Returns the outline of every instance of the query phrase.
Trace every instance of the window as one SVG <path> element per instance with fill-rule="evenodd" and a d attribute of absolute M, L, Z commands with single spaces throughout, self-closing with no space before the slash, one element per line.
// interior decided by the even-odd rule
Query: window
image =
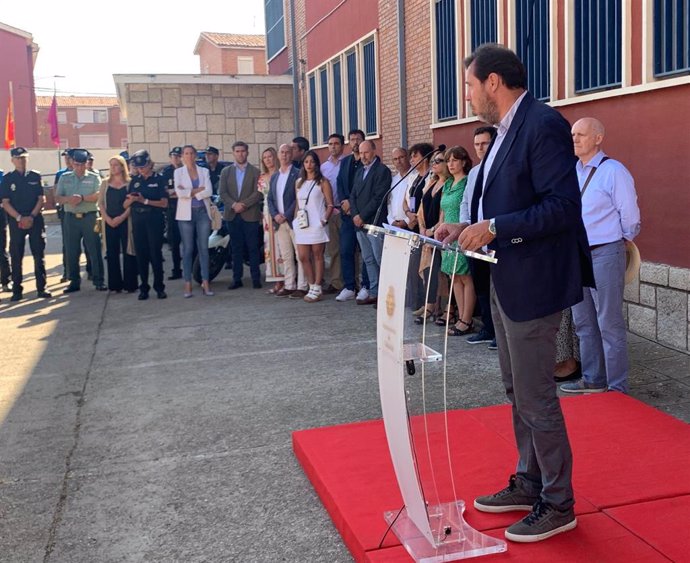
<path fill-rule="evenodd" d="M 347 63 L 348 105 L 349 124 L 348 129 L 350 130 L 359 128 L 358 117 L 358 98 L 357 75 L 357 69 L 356 52 L 354 51 L 346 55 Z"/>
<path fill-rule="evenodd" d="M 266 31 L 266 41 L 267 61 L 272 58 L 285 47 L 284 11 L 283 0 L 264 0 Z"/>
<path fill-rule="evenodd" d="M 325 146 L 331 133 L 340 133 L 346 136 L 348 131 L 354 129 L 363 129 L 367 137 L 379 135 L 377 59 L 376 35 L 370 35 L 325 63 L 321 63 L 320 68 L 307 72 L 307 84 L 308 112 L 310 123 L 311 144 L 315 146 Z"/>
<path fill-rule="evenodd" d="M 66 124 L 67 122 L 67 113 L 64 111 L 58 111 L 57 114 L 57 120 L 59 124 Z"/>
<path fill-rule="evenodd" d="M 548 101 L 550 96 L 550 69 L 549 2 L 536 2 L 532 0 L 516 0 L 516 51 L 526 68 L 527 72 L 528 90 L 538 99 L 542 101 Z"/>
<path fill-rule="evenodd" d="M 575 90 L 579 93 L 621 85 L 622 77 L 621 53 L 622 49 L 621 28 L 621 0 L 575 0 Z"/>
<path fill-rule="evenodd" d="M 109 148 L 109 136 L 106 132 L 106 134 L 79 134 L 79 146 L 90 149 Z"/>
<path fill-rule="evenodd" d="M 440 121 L 457 118 L 458 114 L 457 44 L 456 33 L 457 27 L 456 23 L 455 0 L 437 0 L 434 7 L 435 17 L 436 91 L 436 120 Z"/>
<path fill-rule="evenodd" d="M 473 51 L 479 46 L 485 43 L 493 43 L 497 42 L 497 4 L 496 0 L 471 0 L 471 50 Z"/>
<path fill-rule="evenodd" d="M 328 94 L 328 70 L 324 68 L 319 71 L 320 85 L 321 119 L 321 141 L 326 144 L 330 134 Z"/>
<path fill-rule="evenodd" d="M 316 90 L 316 75 L 311 75 L 309 78 L 309 91 L 310 113 L 310 122 L 311 144 L 319 144 L 315 141 L 318 139 L 317 107 Z"/>
<path fill-rule="evenodd" d="M 654 72 L 656 76 L 661 76 L 690 71 L 690 0 L 654 0 Z"/>
<path fill-rule="evenodd" d="M 249 75 L 254 74 L 254 57 L 249 57 L 237 56 L 237 64 L 238 74 L 243 75 Z"/>
<path fill-rule="evenodd" d="M 337 132 L 343 133 L 343 120 L 342 95 L 341 72 L 341 63 L 339 59 L 332 64 L 333 80 L 333 91 L 334 113 L 334 131 Z"/>
<path fill-rule="evenodd" d="M 365 131 L 366 135 L 375 135 L 377 132 L 377 100 L 376 85 L 377 81 L 376 76 L 376 60 L 375 45 L 373 39 L 364 44 L 362 50 L 364 62 L 364 90 L 365 112 Z"/>
<path fill-rule="evenodd" d="M 107 110 L 94 110 L 93 115 L 93 119 L 94 123 L 107 123 L 108 121 L 108 114 Z"/>
<path fill-rule="evenodd" d="M 87 123 L 108 123 L 108 114 L 106 109 L 97 109 L 95 110 L 91 108 L 77 108 L 77 122 L 86 124 Z"/>

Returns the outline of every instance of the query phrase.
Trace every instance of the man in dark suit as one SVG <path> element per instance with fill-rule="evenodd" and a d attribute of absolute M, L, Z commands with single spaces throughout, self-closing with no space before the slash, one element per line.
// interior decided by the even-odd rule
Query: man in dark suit
<path fill-rule="evenodd" d="M 556 338 L 562 310 L 582 300 L 583 286 L 593 284 L 592 263 L 582 219 L 579 189 L 574 167 L 575 159 L 569 125 L 557 111 L 535 100 L 526 90 L 526 71 L 517 56 L 507 48 L 492 43 L 481 46 L 465 60 L 467 95 L 475 114 L 499 130 L 479 170 L 471 207 L 471 225 L 444 226 L 437 231 L 437 237 L 449 241 L 457 239 L 464 250 L 478 250 L 485 246 L 496 251 L 497 264 L 492 267 L 491 305 L 503 382 L 512 405 L 513 423 L 519 456 L 516 474 L 511 476 L 508 487 L 492 495 L 478 497 L 473 505 L 484 512 L 504 512 L 512 510 L 531 510 L 530 514 L 507 529 L 505 534 L 508 539 L 521 542 L 539 541 L 576 527 L 572 481 L 572 455 L 553 376 L 555 366 Z"/>
<path fill-rule="evenodd" d="M 385 212 L 377 213 L 383 202 L 385 196 L 391 185 L 391 170 L 382 163 L 376 153 L 376 147 L 373 141 L 365 141 L 358 146 L 363 167 L 357 171 L 350 196 L 350 211 L 354 226 L 358 229 L 357 236 L 369 279 L 369 285 L 368 296 L 364 299 L 357 299 L 357 304 L 371 304 L 376 303 L 378 291 L 378 282 L 383 246 L 383 237 L 370 236 L 361 228 L 366 224 L 373 224 L 376 219 L 376 226 L 381 226 L 386 216 Z"/>
<path fill-rule="evenodd" d="M 246 244 L 248 252 L 251 277 L 254 288 L 261 288 L 260 273 L 260 239 L 259 222 L 261 218 L 261 203 L 264 195 L 258 190 L 259 169 L 247 162 L 248 152 L 248 145 L 242 141 L 237 141 L 232 146 L 235 162 L 222 170 L 219 183 L 219 195 L 224 204 L 224 219 L 228 222 L 231 240 L 233 263 L 233 282 L 228 289 L 236 289 L 242 286 L 243 268 L 243 252 Z"/>
<path fill-rule="evenodd" d="M 279 170 L 271 176 L 269 192 L 267 198 L 268 209 L 274 223 L 275 238 L 282 258 L 285 278 L 285 286 L 274 295 L 281 297 L 286 296 L 305 297 L 307 288 L 307 284 L 302 271 L 301 264 L 299 262 L 299 276 L 295 265 L 296 251 L 292 222 L 294 218 L 296 197 L 295 184 L 301 171 L 292 165 L 292 149 L 290 145 L 284 143 L 278 149 Z"/>

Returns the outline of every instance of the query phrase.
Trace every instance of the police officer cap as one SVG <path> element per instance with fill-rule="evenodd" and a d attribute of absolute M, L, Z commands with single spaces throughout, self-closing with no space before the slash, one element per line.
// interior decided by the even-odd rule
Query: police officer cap
<path fill-rule="evenodd" d="M 64 150 L 63 150 L 61 154 L 61 156 L 70 156 L 71 154 L 72 149 L 68 148 Z"/>
<path fill-rule="evenodd" d="M 216 149 L 218 148 L 212 146 L 208 146 L 206 149 L 206 153 L 212 153 L 218 155 L 219 155 L 219 149 Z"/>
<path fill-rule="evenodd" d="M 175 155 L 180 156 L 182 155 L 182 148 L 179 146 L 174 146 L 169 152 L 169 156 Z"/>
<path fill-rule="evenodd" d="M 94 160 L 94 158 L 93 154 L 89 151 L 87 149 L 87 160 Z"/>
<path fill-rule="evenodd" d="M 134 166 L 138 167 L 143 167 L 147 165 L 151 161 L 149 153 L 144 149 L 138 151 L 133 154 L 131 159 Z"/>
<path fill-rule="evenodd" d="M 89 153 L 86 149 L 72 149 L 72 153 L 71 156 L 72 160 L 76 163 L 80 163 L 82 164 L 87 162 Z"/>
<path fill-rule="evenodd" d="M 119 157 L 120 155 L 124 160 L 128 162 L 130 159 L 130 157 L 128 151 L 123 151 L 119 153 Z"/>
<path fill-rule="evenodd" d="M 12 158 L 24 157 L 29 156 L 29 152 L 23 147 L 18 147 L 11 149 L 10 154 Z"/>

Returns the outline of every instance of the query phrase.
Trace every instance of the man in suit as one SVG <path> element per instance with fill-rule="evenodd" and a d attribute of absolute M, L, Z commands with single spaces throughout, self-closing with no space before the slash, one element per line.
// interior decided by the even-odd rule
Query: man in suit
<path fill-rule="evenodd" d="M 358 299 L 356 303 L 365 305 L 376 303 L 378 290 L 378 282 L 383 246 L 383 237 L 370 235 L 361 228 L 366 224 L 373 224 L 376 220 L 376 226 L 381 226 L 386 216 L 385 212 L 378 213 L 383 203 L 384 198 L 391 185 L 391 173 L 389 168 L 382 163 L 376 153 L 376 147 L 373 141 L 365 141 L 358 146 L 363 167 L 357 171 L 350 196 L 350 211 L 353 223 L 357 230 L 357 239 L 359 243 L 369 279 L 369 295 L 364 299 Z"/>
<path fill-rule="evenodd" d="M 496 251 L 497 264 L 492 267 L 491 305 L 503 382 L 512 407 L 514 429 L 519 456 L 516 473 L 510 477 L 508 486 L 495 494 L 478 497 L 473 504 L 478 510 L 495 513 L 516 510 L 531 511 L 526 517 L 509 527 L 504 534 L 510 541 L 537 542 L 577 527 L 572 486 L 572 456 L 554 379 L 556 340 L 562 310 L 582 300 L 583 286 L 593 285 L 592 263 L 582 218 L 573 147 L 568 124 L 557 111 L 535 100 L 526 90 L 526 71 L 515 53 L 500 45 L 484 44 L 465 60 L 467 95 L 475 114 L 498 130 L 479 171 L 471 205 L 471 225 L 443 225 L 437 232 L 437 238 L 447 241 L 459 240 L 462 249 L 476 251 L 486 246 Z"/>
<path fill-rule="evenodd" d="M 232 147 L 235 162 L 222 170 L 219 183 L 219 195 L 224 204 L 224 219 L 228 222 L 231 240 L 233 268 L 233 280 L 228 289 L 236 289 L 243 286 L 242 281 L 244 264 L 243 259 L 243 251 L 246 244 L 248 250 L 250 270 L 252 281 L 254 288 L 261 288 L 260 273 L 260 251 L 259 222 L 261 218 L 261 203 L 264 195 L 258 190 L 259 169 L 247 162 L 248 152 L 248 145 L 242 141 L 236 141 Z"/>
<path fill-rule="evenodd" d="M 270 177 L 270 187 L 267 199 L 269 212 L 274 222 L 275 237 L 283 263 L 285 279 L 285 286 L 274 295 L 281 297 L 292 296 L 303 298 L 307 292 L 307 284 L 302 270 L 301 263 L 298 262 L 298 271 L 295 266 L 296 250 L 294 233 L 292 222 L 294 218 L 296 197 L 295 184 L 300 172 L 292 163 L 292 147 L 288 144 L 283 144 L 278 149 L 279 170 Z"/>
<path fill-rule="evenodd" d="M 356 295 L 356 277 L 355 254 L 357 243 L 356 229 L 352 221 L 350 205 L 350 196 L 357 171 L 362 167 L 359 149 L 360 144 L 364 141 L 365 135 L 363 131 L 355 129 L 348 132 L 348 140 L 352 153 L 341 160 L 337 181 L 337 193 L 340 200 L 341 219 L 340 236 L 340 252 L 343 282 L 344 286 L 336 298 L 340 303 L 354 299 L 363 300 L 369 297 L 368 291 L 369 281 L 366 275 L 366 268 L 362 272 L 362 287 Z"/>

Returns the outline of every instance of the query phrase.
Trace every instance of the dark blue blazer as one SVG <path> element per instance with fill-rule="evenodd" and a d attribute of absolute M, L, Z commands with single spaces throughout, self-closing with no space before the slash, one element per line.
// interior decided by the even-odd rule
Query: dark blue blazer
<path fill-rule="evenodd" d="M 351 164 L 354 159 L 354 155 L 351 154 L 342 159 L 337 178 L 337 192 L 341 201 L 350 199 L 350 189 L 353 179 L 351 179 L 353 172 L 351 168 Z"/>
<path fill-rule="evenodd" d="M 376 157 L 369 170 L 366 178 L 363 177 L 364 167 L 357 170 L 349 199 L 351 207 L 351 217 L 359 215 L 365 224 L 372 224 L 374 220 L 386 194 L 391 186 L 392 177 L 390 169 L 381 162 L 380 158 Z M 378 213 L 377 226 L 381 226 L 386 218 L 388 210 Z"/>
<path fill-rule="evenodd" d="M 523 99 L 493 162 L 483 189 L 483 215 L 485 219 L 495 218 L 497 237 L 489 246 L 496 251 L 497 264 L 492 266 L 492 279 L 501 305 L 510 320 L 521 322 L 543 317 L 563 310 L 583 300 L 583 286 L 594 287 L 593 271 L 586 232 L 582 221 L 581 200 L 575 168 L 576 161 L 569 124 L 556 110 L 538 101 L 528 92 Z M 476 222 L 484 170 L 485 157 L 479 172 L 471 206 L 472 221 Z"/>
<path fill-rule="evenodd" d="M 296 195 L 295 184 L 300 174 L 300 170 L 293 166 L 290 170 L 283 195 L 283 204 L 285 212 L 284 214 L 290 227 L 294 218 Z M 277 183 L 279 175 L 279 171 L 272 175 L 269 181 L 269 192 L 267 198 L 267 202 L 270 215 L 274 217 L 279 213 L 276 201 Z M 277 229 L 277 225 L 274 221 L 274 225 Z"/>

